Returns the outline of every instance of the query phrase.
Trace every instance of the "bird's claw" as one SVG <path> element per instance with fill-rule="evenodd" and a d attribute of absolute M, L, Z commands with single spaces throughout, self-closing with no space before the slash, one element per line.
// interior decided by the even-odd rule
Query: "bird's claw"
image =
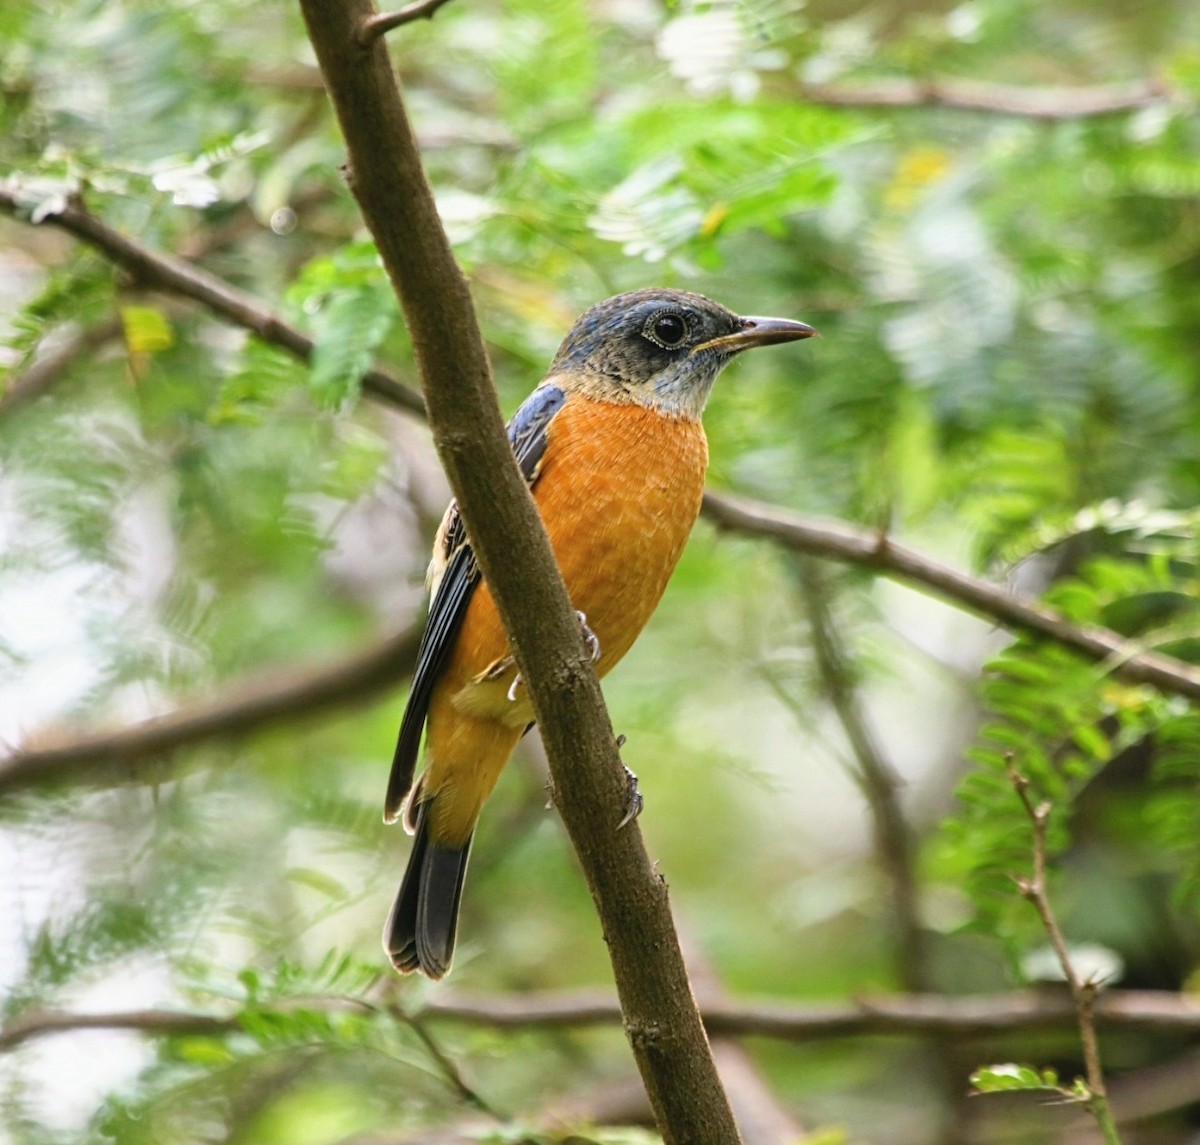
<path fill-rule="evenodd" d="M 599 639 L 589 625 L 585 613 L 577 609 L 576 614 L 582 630 L 583 637 L 591 655 L 592 662 L 597 663 L 601 657 L 601 645 Z M 507 700 L 511 703 L 515 703 L 517 691 L 523 682 L 519 671 L 514 677 L 506 693 Z M 511 660 L 503 664 L 505 668 L 511 664 Z"/>
<path fill-rule="evenodd" d="M 577 609 L 576 614 L 581 626 L 583 636 L 591 655 L 592 662 L 597 663 L 601 657 L 601 645 L 599 639 L 589 625 L 585 613 Z"/>
<path fill-rule="evenodd" d="M 644 799 L 639 789 L 637 775 L 622 763 L 627 783 L 627 798 L 626 813 L 618 824 L 616 829 L 620 831 L 639 816 L 644 806 Z M 618 746 L 625 741 L 623 736 L 618 739 Z"/>

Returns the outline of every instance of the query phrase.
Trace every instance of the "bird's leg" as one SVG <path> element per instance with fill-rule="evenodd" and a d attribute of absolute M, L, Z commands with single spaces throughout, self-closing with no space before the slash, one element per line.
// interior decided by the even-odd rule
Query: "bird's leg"
<path fill-rule="evenodd" d="M 576 610 L 576 615 L 580 624 L 584 640 L 589 650 L 593 664 L 598 662 L 602 656 L 600 640 L 589 626 L 585 612 Z M 507 698 L 509 702 L 516 702 L 517 689 L 523 682 L 519 671 L 512 681 L 507 692 Z M 493 678 L 512 665 L 512 658 L 497 662 L 488 672 L 486 678 Z"/>
<path fill-rule="evenodd" d="M 639 816 L 644 806 L 644 800 L 639 789 L 637 776 L 622 760 L 622 766 L 625 773 L 627 786 L 627 796 L 626 813 L 616 827 L 618 831 L 622 829 Z M 624 745 L 626 741 L 626 736 L 622 734 L 616 738 L 616 745 L 619 751 Z"/>

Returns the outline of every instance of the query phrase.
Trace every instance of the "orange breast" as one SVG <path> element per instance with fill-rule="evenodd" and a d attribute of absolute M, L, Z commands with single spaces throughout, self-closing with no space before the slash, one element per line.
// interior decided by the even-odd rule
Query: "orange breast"
<path fill-rule="evenodd" d="M 656 608 L 698 515 L 707 463 L 707 445 L 702 426 L 695 420 L 668 417 L 639 405 L 601 402 L 572 395 L 553 421 L 543 466 L 533 491 L 574 606 L 584 613 L 601 646 L 600 675 L 606 673 L 625 655 Z M 458 709 L 515 726 L 528 722 L 532 714 L 525 695 L 518 691 L 516 704 L 506 696 L 516 669 L 494 670 L 510 652 L 490 593 L 484 584 L 475 594 L 440 688 L 448 689 Z"/>

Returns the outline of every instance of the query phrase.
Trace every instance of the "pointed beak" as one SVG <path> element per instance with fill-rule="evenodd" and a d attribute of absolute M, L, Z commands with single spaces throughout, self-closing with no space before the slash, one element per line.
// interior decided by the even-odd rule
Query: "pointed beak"
<path fill-rule="evenodd" d="M 741 330 L 709 341 L 695 348 L 697 350 L 707 350 L 718 349 L 729 355 L 751 348 L 788 342 L 809 338 L 817 335 L 817 331 L 807 324 L 793 320 L 769 317 L 750 316 L 741 318 Z"/>

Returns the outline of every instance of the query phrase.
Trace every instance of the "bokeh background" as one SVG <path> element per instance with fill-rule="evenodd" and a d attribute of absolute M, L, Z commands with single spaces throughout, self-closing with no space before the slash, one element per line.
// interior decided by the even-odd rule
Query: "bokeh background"
<path fill-rule="evenodd" d="M 454 999 L 521 1006 L 531 992 L 605 990 L 607 956 L 582 878 L 544 791 L 544 763 L 531 736 L 491 800 L 477 839 L 455 972 L 445 984 L 392 980 L 377 942 L 407 844 L 379 819 L 429 545 L 448 493 L 421 420 L 361 384 L 371 363 L 417 385 L 406 329 L 339 169 L 345 157 L 296 8 L 273 0 L 67 0 L 0 8 L 0 737 L 0 1140 L 18 1145 L 69 1142 L 653 1141 L 619 1026 L 448 1019 Z M 534 386 L 575 315 L 607 294 L 657 283 L 701 290 L 742 312 L 801 318 L 823 338 L 749 357 L 723 376 L 707 415 L 713 489 L 892 536 L 930 556 L 1186 660 L 1198 657 L 1195 510 L 1200 490 L 1200 9 L 1190 0 L 1099 4 L 1086 0 L 743 0 L 457 0 L 388 37 L 447 228 L 470 280 L 506 413 Z M 1188 991 L 1197 987 L 1200 728 L 1187 703 L 863 570 L 701 521 L 656 620 L 605 689 L 647 804 L 640 824 L 666 878 L 702 996 L 802 1008 L 903 991 L 996 998 L 1045 977 L 1044 935 L 1011 880 L 1030 866 L 1030 828 L 1003 772 L 1007 752 L 1053 804 L 1053 895 L 1069 938 L 1124 988 Z M 1077 1034 L 1018 1024 L 1011 1033 L 748 1039 L 732 1087 L 774 1127 L 746 1129 L 749 1142 L 1083 1142 L 1097 1139 L 1080 1109 L 1031 1094 L 967 1097 L 973 1069 L 1007 1061 L 1080 1072 Z M 1102 1045 L 1129 1143 L 1200 1141 L 1198 1027 L 1108 1030 Z M 316 341 L 310 363 L 55 227 L 56 213 L 74 196 L 109 227 L 233 284 Z M 127 730 L 201 704 L 207 718 L 165 750 L 133 750 Z M 234 727 L 232 707 L 300 680 L 343 681 Z M 149 1010 L 191 1016 L 125 1030 L 84 1031 L 80 1017 Z"/>

